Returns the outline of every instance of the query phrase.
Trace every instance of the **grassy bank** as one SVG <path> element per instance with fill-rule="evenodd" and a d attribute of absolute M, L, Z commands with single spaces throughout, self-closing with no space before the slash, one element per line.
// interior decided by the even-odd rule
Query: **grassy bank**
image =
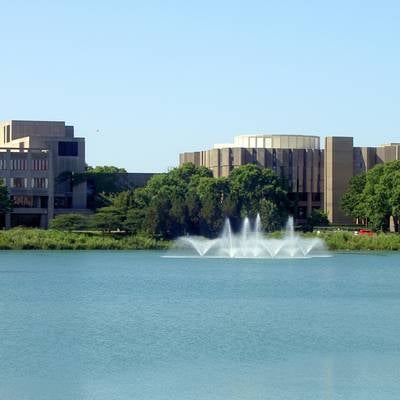
<path fill-rule="evenodd" d="M 88 232 L 82 233 L 52 230 L 47 230 L 23 228 L 17 228 L 13 229 L 0 231 L 0 250 L 18 250 L 27 249 L 50 250 L 136 250 L 165 249 L 169 248 L 171 242 L 140 235 L 104 234 L 97 232 Z M 356 236 L 349 232 L 342 231 L 336 232 L 323 232 L 319 235 L 312 233 L 304 234 L 305 237 L 319 237 L 325 241 L 329 250 L 336 251 L 366 251 L 370 250 L 379 251 L 396 251 L 400 250 L 400 234 L 376 234 L 372 237 L 364 236 Z M 276 232 L 267 236 L 278 238 L 282 236 L 282 232 Z"/>
<path fill-rule="evenodd" d="M 169 247 L 169 242 L 158 240 L 144 236 L 94 233 L 79 233 L 62 231 L 20 228 L 0 231 L 0 250 L 16 250 L 27 249 L 50 250 L 131 250 L 154 249 L 165 249 Z"/>
<path fill-rule="evenodd" d="M 322 233 L 318 236 L 325 241 L 329 250 L 336 251 L 342 250 L 355 251 L 396 251 L 400 250 L 400 234 L 386 234 L 382 233 L 376 234 L 370 237 L 366 236 L 355 235 L 351 232 L 340 231 L 338 232 L 330 232 Z M 314 233 L 313 236 L 316 236 Z"/>

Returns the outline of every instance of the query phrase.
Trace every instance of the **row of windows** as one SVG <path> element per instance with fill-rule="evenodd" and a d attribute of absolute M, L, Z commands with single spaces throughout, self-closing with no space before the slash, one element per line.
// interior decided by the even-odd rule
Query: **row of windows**
<path fill-rule="evenodd" d="M 13 170 L 28 170 L 28 160 L 26 159 L 11 159 L 10 162 L 10 169 Z M 32 159 L 31 169 L 39 171 L 48 170 L 48 160 L 46 159 L 34 159 L 33 161 Z M 6 170 L 7 168 L 7 164 L 5 159 L 0 159 L 0 170 Z"/>
<path fill-rule="evenodd" d="M 42 177 L 34 177 L 36 178 L 32 178 L 31 185 L 32 188 L 41 189 L 47 189 L 48 187 L 48 178 Z M 10 184 L 11 188 L 28 188 L 28 178 L 15 177 L 10 179 Z"/>
<path fill-rule="evenodd" d="M 13 203 L 13 208 L 48 208 L 48 196 L 21 196 L 10 196 Z M 54 197 L 54 208 L 72 208 L 72 197 Z"/>
<path fill-rule="evenodd" d="M 48 197 L 46 196 L 11 196 L 11 199 L 13 203 L 13 208 L 47 208 L 48 206 Z"/>

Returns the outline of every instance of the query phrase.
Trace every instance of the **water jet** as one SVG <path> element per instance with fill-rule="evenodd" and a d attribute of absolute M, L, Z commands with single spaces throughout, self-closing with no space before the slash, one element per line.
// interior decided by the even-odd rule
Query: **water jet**
<path fill-rule="evenodd" d="M 329 256 L 324 241 L 318 238 L 304 238 L 295 232 L 293 217 L 289 217 L 282 238 L 269 238 L 265 236 L 262 230 L 261 218 L 258 214 L 253 224 L 248 217 L 243 219 L 241 231 L 234 233 L 228 218 L 226 220 L 222 231 L 219 237 L 214 239 L 210 239 L 200 236 L 184 236 L 177 239 L 173 248 L 168 255 L 170 257 L 201 257 L 224 258 L 298 258 L 325 257 Z"/>

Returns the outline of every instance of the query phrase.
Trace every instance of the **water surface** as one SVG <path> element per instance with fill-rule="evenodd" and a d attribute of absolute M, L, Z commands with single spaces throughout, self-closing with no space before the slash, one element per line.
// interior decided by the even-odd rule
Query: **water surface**
<path fill-rule="evenodd" d="M 208 399 L 361 399 L 399 399 L 400 389 L 400 254 L 338 254 L 331 258 L 295 260 L 177 259 L 161 258 L 162 252 L 26 252 L 1 252 L 0 279 L 0 400 L 55 400 Z"/>

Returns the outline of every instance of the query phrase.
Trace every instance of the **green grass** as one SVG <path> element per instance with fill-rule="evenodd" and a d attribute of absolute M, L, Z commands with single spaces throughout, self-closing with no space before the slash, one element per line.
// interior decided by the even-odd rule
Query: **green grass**
<path fill-rule="evenodd" d="M 315 236 L 319 237 L 325 241 L 329 250 L 337 251 L 341 250 L 356 251 L 396 251 L 400 250 L 400 234 L 380 233 L 375 234 L 371 237 L 362 235 L 354 235 L 353 233 L 344 231 L 340 231 L 336 232 L 324 232 L 317 236 L 315 233 L 311 234 L 306 234 L 306 236 Z"/>
<path fill-rule="evenodd" d="M 98 232 L 73 232 L 24 228 L 15 228 L 13 229 L 0 231 L 0 250 L 18 250 L 27 249 L 50 250 L 129 250 L 166 249 L 170 247 L 171 242 L 166 240 L 159 240 L 143 235 L 105 234 Z M 370 250 L 377 251 L 396 251 L 400 250 L 400 234 L 376 234 L 372 237 L 364 236 L 355 236 L 353 233 L 344 231 L 337 231 L 333 232 L 322 232 L 317 236 L 315 232 L 304 234 L 304 237 L 319 237 L 325 241 L 329 250 L 336 251 L 366 251 Z M 282 232 L 275 232 L 267 236 L 277 238 L 282 237 Z"/>
<path fill-rule="evenodd" d="M 0 250 L 18 250 L 27 249 L 50 250 L 131 250 L 154 249 L 164 249 L 168 248 L 170 244 L 168 241 L 158 240 L 142 235 L 132 235 L 104 234 L 95 232 L 87 233 L 79 233 L 62 231 L 21 228 L 15 228 L 13 229 L 0 231 Z"/>

